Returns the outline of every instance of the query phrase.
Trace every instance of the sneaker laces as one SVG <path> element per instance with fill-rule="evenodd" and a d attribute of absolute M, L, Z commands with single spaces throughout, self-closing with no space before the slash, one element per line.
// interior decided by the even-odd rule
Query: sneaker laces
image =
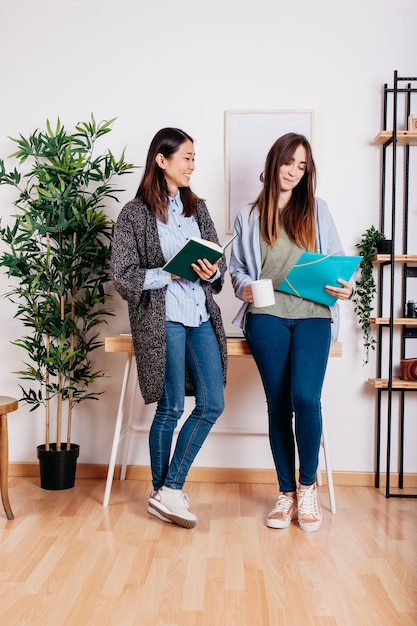
<path fill-rule="evenodd" d="M 298 509 L 300 514 L 304 515 L 316 517 L 319 515 L 318 505 L 315 488 L 313 486 L 307 489 L 300 489 L 298 492 Z"/>
<path fill-rule="evenodd" d="M 294 499 L 284 494 L 283 494 L 279 496 L 277 501 L 272 511 L 271 510 L 271 514 L 275 513 L 282 512 L 286 515 L 290 510 L 291 508 L 294 504 Z"/>
<path fill-rule="evenodd" d="M 187 495 L 181 490 L 175 490 L 166 488 L 161 491 L 167 498 L 167 502 L 171 502 L 171 505 L 176 506 L 180 506 L 184 507 L 189 511 L 189 500 Z"/>

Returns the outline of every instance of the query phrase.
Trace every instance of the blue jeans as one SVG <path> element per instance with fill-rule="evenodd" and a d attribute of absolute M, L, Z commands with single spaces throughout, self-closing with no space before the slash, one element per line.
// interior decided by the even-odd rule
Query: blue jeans
<path fill-rule="evenodd" d="M 330 320 L 316 318 L 291 320 L 264 314 L 248 314 L 246 322 L 245 335 L 261 376 L 266 396 L 268 411 L 270 443 L 281 492 L 291 492 L 296 490 L 295 465 L 295 443 L 292 421 L 295 414 L 295 436 L 299 459 L 299 483 L 308 486 L 315 482 L 318 465 L 322 428 L 321 395 L 330 345 Z"/>
<path fill-rule="evenodd" d="M 224 409 L 224 394 L 221 359 L 218 342 L 210 321 L 206 321 L 198 327 L 187 327 L 179 323 L 166 322 L 166 368 L 163 394 L 158 403 L 149 436 L 150 456 L 153 488 L 156 490 L 163 486 L 181 490 L 192 463 L 215 422 Z M 186 365 L 191 375 L 194 386 L 196 399 L 194 409 L 184 423 L 179 433 L 173 454 L 170 461 L 172 443 L 174 430 L 184 411 L 185 387 L 185 369 Z"/>

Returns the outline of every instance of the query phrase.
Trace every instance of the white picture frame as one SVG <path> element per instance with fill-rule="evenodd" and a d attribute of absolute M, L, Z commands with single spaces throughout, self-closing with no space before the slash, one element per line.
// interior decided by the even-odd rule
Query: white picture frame
<path fill-rule="evenodd" d="M 243 207 L 255 200 L 261 188 L 260 176 L 263 170 L 267 153 L 277 138 L 289 132 L 294 132 L 302 134 L 313 144 L 313 122 L 314 112 L 310 110 L 225 110 L 225 177 L 226 199 L 226 233 L 231 235 L 236 216 Z"/>

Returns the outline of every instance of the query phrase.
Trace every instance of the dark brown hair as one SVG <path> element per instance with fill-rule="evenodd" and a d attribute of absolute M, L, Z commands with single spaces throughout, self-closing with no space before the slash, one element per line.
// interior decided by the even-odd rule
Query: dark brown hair
<path fill-rule="evenodd" d="M 311 251 L 316 249 L 315 192 L 316 186 L 316 169 L 310 144 L 304 135 L 289 133 L 280 137 L 270 149 L 266 158 L 264 173 L 260 174 L 263 187 L 258 197 L 252 205 L 252 210 L 257 206 L 260 214 L 260 229 L 264 240 L 272 246 L 276 243 L 280 226 L 284 228 L 289 238 L 299 246 Z M 300 181 L 293 190 L 289 204 L 279 213 L 278 200 L 280 193 L 279 170 L 282 165 L 289 163 L 299 145 L 304 147 L 306 151 L 306 170 Z"/>
<path fill-rule="evenodd" d="M 168 127 L 162 129 L 157 132 L 152 141 L 149 148 L 144 172 L 138 189 L 135 197 L 144 200 L 151 209 L 154 215 L 161 221 L 166 223 L 168 218 L 167 212 L 168 202 L 168 189 L 163 170 L 159 166 L 156 161 L 156 156 L 160 153 L 168 159 L 179 150 L 180 146 L 189 139 L 193 144 L 193 139 L 185 132 L 177 128 Z M 180 194 L 183 205 L 183 212 L 186 217 L 190 217 L 196 213 L 198 197 L 193 193 L 189 187 L 181 187 Z"/>

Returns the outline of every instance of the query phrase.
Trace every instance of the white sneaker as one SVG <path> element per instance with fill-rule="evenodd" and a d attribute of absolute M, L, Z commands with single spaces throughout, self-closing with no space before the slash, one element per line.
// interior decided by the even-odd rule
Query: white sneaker
<path fill-rule="evenodd" d="M 185 528 L 189 529 L 195 527 L 197 523 L 197 517 L 189 511 L 188 497 L 180 490 L 163 487 L 152 494 L 148 501 L 148 512 L 153 515 L 164 521 L 172 522 Z"/>
<path fill-rule="evenodd" d="M 288 527 L 292 519 L 297 518 L 297 503 L 295 498 L 282 493 L 278 498 L 274 508 L 270 512 L 267 517 L 266 522 L 267 527 L 278 529 L 280 529 Z"/>
<path fill-rule="evenodd" d="M 148 512 L 157 517 L 161 520 L 168 523 L 172 523 L 172 521 L 166 517 L 161 514 L 155 509 L 151 507 L 150 503 L 152 499 L 154 499 L 158 492 L 157 490 L 154 490 L 151 494 L 148 500 Z"/>
<path fill-rule="evenodd" d="M 298 520 L 300 528 L 304 531 L 310 532 L 318 530 L 320 528 L 322 521 L 322 513 L 315 482 L 314 484 L 308 487 L 299 486 L 297 491 Z"/>

